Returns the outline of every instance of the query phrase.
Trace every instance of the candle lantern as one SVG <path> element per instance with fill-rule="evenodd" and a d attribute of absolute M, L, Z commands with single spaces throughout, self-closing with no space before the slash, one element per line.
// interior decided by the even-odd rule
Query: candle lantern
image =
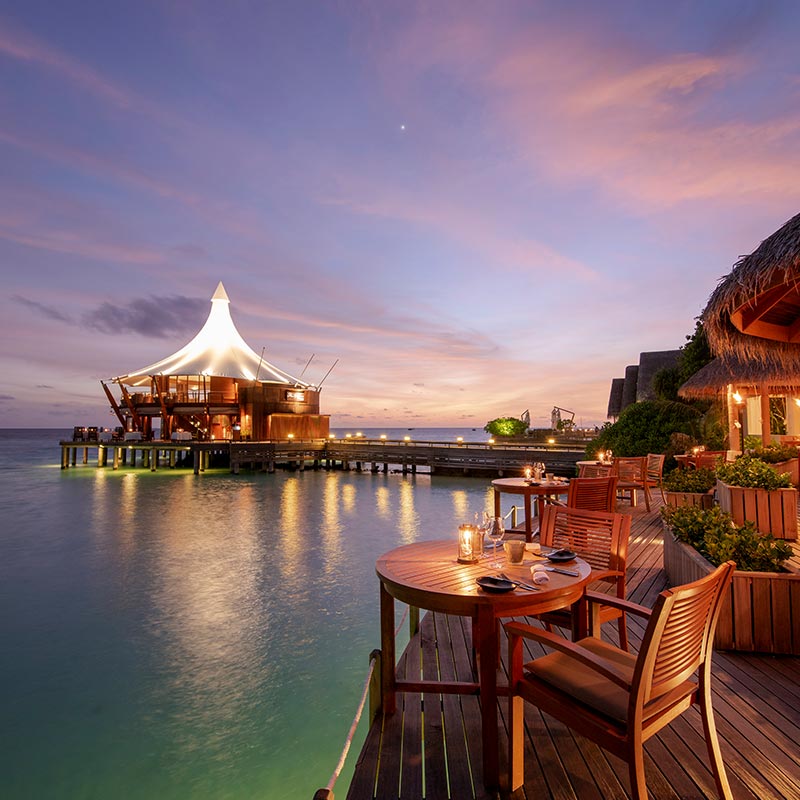
<path fill-rule="evenodd" d="M 458 531 L 458 562 L 468 564 L 475 563 L 480 559 L 483 549 L 483 533 L 475 525 L 460 525 Z"/>

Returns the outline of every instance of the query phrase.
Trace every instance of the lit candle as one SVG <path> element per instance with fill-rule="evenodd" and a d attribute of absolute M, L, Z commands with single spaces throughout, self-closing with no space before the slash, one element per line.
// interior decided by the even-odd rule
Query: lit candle
<path fill-rule="evenodd" d="M 532 469 L 529 465 L 524 468 L 524 476 L 526 480 L 530 480 L 532 475 Z"/>
<path fill-rule="evenodd" d="M 458 561 L 461 563 L 476 563 L 480 557 L 482 546 L 482 535 L 476 526 L 470 525 L 460 525 L 458 531 Z"/>

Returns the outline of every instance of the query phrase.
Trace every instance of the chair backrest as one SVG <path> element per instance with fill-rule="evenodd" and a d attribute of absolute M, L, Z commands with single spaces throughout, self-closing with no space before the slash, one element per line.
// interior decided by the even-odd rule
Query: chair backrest
<path fill-rule="evenodd" d="M 646 479 L 647 469 L 646 464 L 647 460 L 646 457 L 624 457 L 624 458 L 614 458 L 614 471 L 620 482 L 637 482 L 642 483 Z"/>
<path fill-rule="evenodd" d="M 613 474 L 613 468 L 611 464 L 582 464 L 579 468 L 579 478 L 589 478 L 606 477 Z"/>
<path fill-rule="evenodd" d="M 570 481 L 569 486 L 566 505 L 572 508 L 610 512 L 614 511 L 616 503 L 616 490 L 617 480 L 616 476 L 607 476 L 605 477 L 597 477 L 575 478 Z"/>
<path fill-rule="evenodd" d="M 625 574 L 631 519 L 630 515 L 619 513 L 586 510 L 554 505 L 547 505 L 544 510 L 540 527 L 540 542 L 544 547 L 567 548 L 573 550 L 596 571 L 617 570 Z"/>
<path fill-rule="evenodd" d="M 691 677 L 700 665 L 705 664 L 705 669 L 710 669 L 710 658 L 717 619 L 736 565 L 730 560 L 708 575 L 692 583 L 666 590 L 660 594 L 653 609 L 642 643 L 635 667 L 631 692 L 631 708 L 635 707 L 637 694 L 643 705 L 672 690 Z"/>
<path fill-rule="evenodd" d="M 646 472 L 648 481 L 660 483 L 663 476 L 663 468 L 665 459 L 665 455 L 661 454 L 648 454 L 646 457 Z"/>

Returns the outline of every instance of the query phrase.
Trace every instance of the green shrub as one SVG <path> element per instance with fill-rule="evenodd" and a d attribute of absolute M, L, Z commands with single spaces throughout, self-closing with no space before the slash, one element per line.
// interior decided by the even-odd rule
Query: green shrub
<path fill-rule="evenodd" d="M 757 447 L 752 451 L 752 455 L 767 463 L 772 464 L 784 462 L 798 457 L 798 446 L 790 445 L 773 444 L 766 447 Z"/>
<path fill-rule="evenodd" d="M 726 484 L 739 487 L 772 490 L 780 488 L 788 488 L 792 486 L 789 473 L 779 473 L 764 461 L 749 455 L 743 455 L 731 463 L 718 466 L 716 473 L 718 478 Z"/>
<path fill-rule="evenodd" d="M 501 417 L 488 422 L 484 428 L 485 431 L 496 436 L 510 436 L 521 435 L 527 432 L 529 426 L 523 420 L 511 417 Z"/>
<path fill-rule="evenodd" d="M 707 493 L 716 486 L 716 473 L 710 469 L 675 469 L 664 477 L 664 490 L 672 492 L 697 493 Z"/>
<path fill-rule="evenodd" d="M 729 560 L 735 561 L 738 570 L 772 572 L 782 571 L 784 561 L 792 556 L 792 548 L 786 541 L 775 540 L 772 534 L 760 534 L 753 523 L 748 521 L 741 528 L 735 525 L 730 515 L 722 511 L 718 506 L 708 509 L 688 507 L 663 507 L 661 511 L 662 516 L 678 540 L 692 546 L 716 567 Z"/>
<path fill-rule="evenodd" d="M 597 452 L 611 449 L 615 456 L 643 456 L 649 453 L 663 453 L 667 448 L 672 433 L 679 432 L 690 434 L 701 418 L 701 414 L 695 409 L 682 403 L 665 401 L 642 401 L 631 405 L 622 412 L 616 423 L 603 427 L 598 435 L 585 447 L 588 458 L 594 458 Z"/>

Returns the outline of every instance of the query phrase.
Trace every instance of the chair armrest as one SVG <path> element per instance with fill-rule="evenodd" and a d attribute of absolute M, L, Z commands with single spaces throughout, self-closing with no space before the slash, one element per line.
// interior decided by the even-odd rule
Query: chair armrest
<path fill-rule="evenodd" d="M 652 610 L 645 607 L 624 599 L 600 592 L 594 592 L 588 591 L 584 596 L 586 601 L 590 603 L 596 603 L 617 608 L 625 612 L 646 618 L 651 616 Z"/>
<path fill-rule="evenodd" d="M 620 671 L 607 661 L 597 656 L 592 652 L 569 640 L 538 628 L 521 623 L 511 622 L 505 624 L 504 627 L 509 637 L 509 647 L 513 650 L 513 638 L 520 637 L 533 640 L 559 651 L 591 669 L 622 688 L 627 690 L 631 689 L 631 684 Z"/>
<path fill-rule="evenodd" d="M 610 569 L 606 570 L 599 570 L 595 571 L 593 570 L 590 576 L 590 581 L 601 580 L 607 580 L 611 578 L 617 579 L 626 577 L 623 572 L 619 570 L 613 570 Z"/>

